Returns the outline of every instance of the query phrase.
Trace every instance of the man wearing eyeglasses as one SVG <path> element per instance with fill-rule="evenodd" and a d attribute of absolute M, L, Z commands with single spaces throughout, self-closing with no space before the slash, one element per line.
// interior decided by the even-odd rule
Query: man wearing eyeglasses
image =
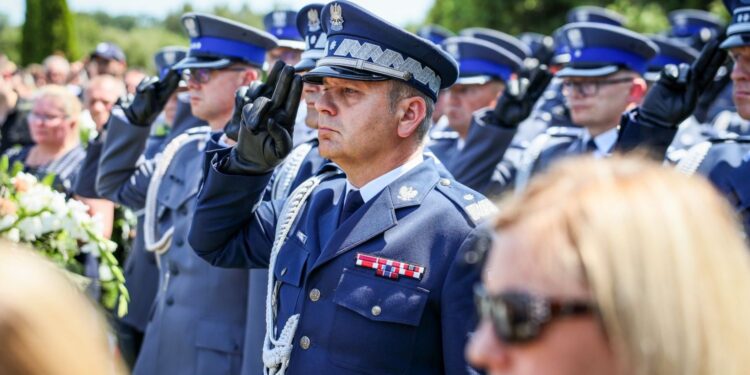
<path fill-rule="evenodd" d="M 515 182 L 517 188 L 524 186 L 530 174 L 543 169 L 556 160 L 569 155 L 591 154 L 597 157 L 605 157 L 612 152 L 618 137 L 617 129 L 622 112 L 639 104 L 647 91 L 647 84 L 643 78 L 648 62 L 658 51 L 658 47 L 645 37 L 621 27 L 587 22 L 578 22 L 564 26 L 556 32 L 563 44 L 563 53 L 569 55 L 569 64 L 557 73 L 557 77 L 562 79 L 563 91 L 573 122 L 585 128 L 582 135 L 574 138 L 562 137 L 552 137 L 545 133 L 537 137 L 526 151 Z"/>
<path fill-rule="evenodd" d="M 235 90 L 259 79 L 266 52 L 276 46 L 276 39 L 268 33 L 227 19 L 205 14 L 190 13 L 182 16 L 182 23 L 190 38 L 190 49 L 187 57 L 175 65 L 162 79 L 148 78 L 141 83 L 132 102 L 119 104 L 113 111 L 99 168 L 97 190 L 109 198 L 126 204 L 135 209 L 144 209 L 144 237 L 146 249 L 155 252 L 159 270 L 159 287 L 133 374 L 238 374 L 241 368 L 247 303 L 248 270 L 231 270 L 215 268 L 197 257 L 186 241 L 195 205 L 195 199 L 202 177 L 203 151 L 212 132 L 220 132 L 233 116 Z M 187 83 L 191 112 L 206 126 L 185 129 L 179 108 L 169 142 L 157 157 L 139 161 L 152 125 L 179 84 L 178 71 L 182 71 L 182 77 Z"/>

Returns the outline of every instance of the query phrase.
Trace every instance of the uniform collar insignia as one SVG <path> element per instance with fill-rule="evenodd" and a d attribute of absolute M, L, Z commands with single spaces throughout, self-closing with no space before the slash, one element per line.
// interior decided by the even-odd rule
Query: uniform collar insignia
<path fill-rule="evenodd" d="M 398 193 L 398 198 L 403 201 L 410 201 L 414 199 L 418 194 L 417 190 L 410 186 L 401 186 Z"/>

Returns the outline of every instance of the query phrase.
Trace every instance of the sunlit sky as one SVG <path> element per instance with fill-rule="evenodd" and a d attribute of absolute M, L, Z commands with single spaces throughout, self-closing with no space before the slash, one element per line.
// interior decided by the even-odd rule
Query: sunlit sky
<path fill-rule="evenodd" d="M 327 0 L 314 1 L 308 0 L 276 0 L 264 1 L 230 0 L 117 0 L 110 1 L 96 0 L 68 0 L 68 7 L 74 11 L 103 11 L 113 15 L 119 15 L 123 14 L 136 15 L 146 14 L 160 18 L 172 11 L 181 8 L 182 4 L 189 3 L 197 10 L 202 11 L 210 10 L 216 5 L 227 5 L 233 8 L 238 8 L 243 4 L 249 4 L 252 10 L 259 13 L 264 13 L 274 9 L 298 9 L 311 2 L 327 3 Z M 421 23 L 435 0 L 354 0 L 376 14 L 392 22 L 403 26 L 410 23 Z M 25 7 L 25 0 L 0 0 L 0 12 L 7 14 L 10 18 L 11 24 L 17 25 L 23 22 Z"/>

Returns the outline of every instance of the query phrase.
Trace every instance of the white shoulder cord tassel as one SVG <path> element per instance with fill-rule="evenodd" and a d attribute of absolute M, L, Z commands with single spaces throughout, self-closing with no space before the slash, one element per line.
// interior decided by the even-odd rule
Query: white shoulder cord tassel
<path fill-rule="evenodd" d="M 157 239 L 156 229 L 157 213 L 158 206 L 157 201 L 157 196 L 162 180 L 174 157 L 179 150 L 186 145 L 191 142 L 204 140 L 210 131 L 210 127 L 199 127 L 190 130 L 174 138 L 165 148 L 156 166 L 148 186 L 145 204 L 144 215 L 144 243 L 146 249 L 160 255 L 166 252 L 170 248 L 172 236 L 174 231 L 174 227 L 170 227 L 161 237 Z"/>
<path fill-rule="evenodd" d="M 270 198 L 274 200 L 286 198 L 289 194 L 291 186 L 300 169 L 305 158 L 313 148 L 312 144 L 310 142 L 301 144 L 294 148 L 281 166 L 278 174 L 273 184 Z"/>
<path fill-rule="evenodd" d="M 300 316 L 296 314 L 290 317 L 285 323 L 279 337 L 275 338 L 275 325 L 278 309 L 278 294 L 280 283 L 274 280 L 274 269 L 277 255 L 298 215 L 304 203 L 320 182 L 340 172 L 328 172 L 308 179 L 294 190 L 285 203 L 280 215 L 276 229 L 275 238 L 270 256 L 269 264 L 266 309 L 266 329 L 263 348 L 264 375 L 283 375 L 288 367 L 293 346 L 292 341 L 295 335 Z"/>

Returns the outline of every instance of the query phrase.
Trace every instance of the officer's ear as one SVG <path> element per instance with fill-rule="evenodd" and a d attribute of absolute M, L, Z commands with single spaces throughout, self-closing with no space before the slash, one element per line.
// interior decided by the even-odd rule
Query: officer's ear
<path fill-rule="evenodd" d="M 397 131 L 400 138 L 409 138 L 415 133 L 426 117 L 427 105 L 424 98 L 417 96 L 413 96 L 404 98 L 399 101 L 396 112 L 398 119 L 398 124 Z"/>
<path fill-rule="evenodd" d="M 630 102 L 640 104 L 646 94 L 648 90 L 648 86 L 645 80 L 641 77 L 636 77 L 633 81 L 630 91 Z"/>
<path fill-rule="evenodd" d="M 260 73 L 258 69 L 250 67 L 246 67 L 248 68 L 243 71 L 243 73 L 241 76 L 241 81 L 242 79 L 241 85 L 246 86 L 244 85 L 248 85 L 252 82 L 260 79 Z"/>

